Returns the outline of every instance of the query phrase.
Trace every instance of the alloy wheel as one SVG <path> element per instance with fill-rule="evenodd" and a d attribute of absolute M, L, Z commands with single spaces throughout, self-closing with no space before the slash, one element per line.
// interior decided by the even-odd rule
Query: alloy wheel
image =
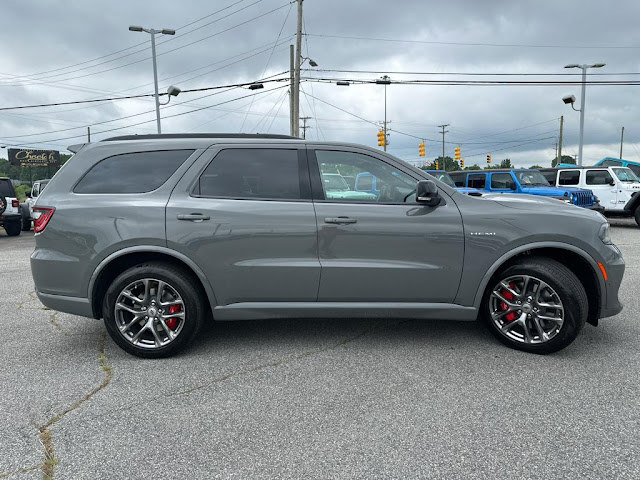
<path fill-rule="evenodd" d="M 500 333 L 509 339 L 523 344 L 541 344 L 552 340 L 560 331 L 564 323 L 564 306 L 558 294 L 549 284 L 538 278 L 528 275 L 515 275 L 500 280 L 492 289 L 489 300 L 489 308 L 492 321 Z"/>
<path fill-rule="evenodd" d="M 184 301 L 175 288 L 165 281 L 153 278 L 144 278 L 135 281 L 126 286 L 119 294 L 115 304 L 114 310 L 116 325 L 121 335 L 134 346 L 149 349 L 156 349 L 167 345 L 176 339 L 183 329 L 186 315 Z"/>

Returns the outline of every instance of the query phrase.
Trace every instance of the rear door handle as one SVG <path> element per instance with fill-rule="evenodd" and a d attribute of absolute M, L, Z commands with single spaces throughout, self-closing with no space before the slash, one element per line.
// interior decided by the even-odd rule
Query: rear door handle
<path fill-rule="evenodd" d="M 210 220 L 210 216 L 199 213 L 192 213 L 190 214 L 178 214 L 177 217 L 178 220 L 182 220 L 196 222 L 201 222 L 205 220 Z"/>
<path fill-rule="evenodd" d="M 353 224 L 357 223 L 357 219 L 349 217 L 343 216 L 339 217 L 327 217 L 324 219 L 324 223 L 331 224 Z"/>

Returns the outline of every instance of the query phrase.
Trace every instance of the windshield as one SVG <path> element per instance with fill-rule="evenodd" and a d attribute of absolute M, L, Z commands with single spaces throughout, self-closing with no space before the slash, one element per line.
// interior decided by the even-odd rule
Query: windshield
<path fill-rule="evenodd" d="M 345 179 L 341 176 L 336 174 L 326 174 L 322 176 L 326 192 L 327 191 L 344 191 L 349 190 L 349 186 Z"/>
<path fill-rule="evenodd" d="M 432 173 L 433 176 L 447 185 L 453 188 L 455 188 L 455 184 L 451 178 L 448 173 L 440 172 L 442 173 Z"/>
<path fill-rule="evenodd" d="M 549 186 L 549 183 L 543 175 L 538 171 L 529 170 L 525 171 L 516 172 L 516 175 L 521 185 L 526 186 Z"/>
<path fill-rule="evenodd" d="M 620 181 L 625 182 L 636 182 L 640 181 L 636 175 L 634 174 L 632 170 L 626 167 L 619 168 L 614 168 L 612 169 L 614 173 Z"/>

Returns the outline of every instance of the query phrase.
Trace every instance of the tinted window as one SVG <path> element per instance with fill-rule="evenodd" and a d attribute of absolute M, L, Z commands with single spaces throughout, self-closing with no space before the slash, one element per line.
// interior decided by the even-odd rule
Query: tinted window
<path fill-rule="evenodd" d="M 0 195 L 4 196 L 5 197 L 15 197 L 14 189 L 12 184 L 10 180 L 6 179 L 0 179 Z"/>
<path fill-rule="evenodd" d="M 579 181 L 580 172 L 578 169 L 573 171 L 561 171 L 559 175 L 559 185 L 578 185 Z"/>
<path fill-rule="evenodd" d="M 614 160 L 606 160 L 601 162 L 600 161 L 599 165 L 604 166 L 622 166 L 622 162 Z"/>
<path fill-rule="evenodd" d="M 495 173 L 491 175 L 491 188 L 496 189 L 514 189 L 515 185 L 512 178 L 510 173 Z"/>
<path fill-rule="evenodd" d="M 468 184 L 467 186 L 472 188 L 483 189 L 485 188 L 485 174 L 469 174 L 468 179 Z"/>
<path fill-rule="evenodd" d="M 74 193 L 97 194 L 140 193 L 150 192 L 161 186 L 195 150 L 171 150 L 169 151 L 162 151 L 142 152 L 118 155 L 106 158 L 92 167 L 76 186 Z"/>
<path fill-rule="evenodd" d="M 640 177 L 640 165 L 628 164 L 627 167 L 632 170 L 635 175 Z"/>
<path fill-rule="evenodd" d="M 320 150 L 316 150 L 315 154 L 321 176 L 324 180 L 322 186 L 325 199 L 343 202 L 394 203 L 415 202 L 415 189 L 418 182 L 392 165 L 371 156 L 353 152 Z M 342 175 L 355 176 L 355 188 L 351 189 L 343 179 L 341 189 L 333 189 L 327 178 L 338 178 L 342 179 Z"/>
<path fill-rule="evenodd" d="M 455 172 L 449 174 L 451 178 L 457 187 L 464 187 L 465 175 L 465 174 L 461 172 L 457 173 Z"/>
<path fill-rule="evenodd" d="M 296 149 L 225 149 L 218 153 L 205 170 L 199 180 L 198 190 L 200 195 L 212 197 L 249 198 L 270 199 L 301 199 L 301 193 L 298 154 Z"/>
<path fill-rule="evenodd" d="M 607 170 L 588 170 L 586 173 L 586 185 L 608 185 L 613 179 Z"/>
<path fill-rule="evenodd" d="M 557 171 L 553 170 L 549 171 L 543 171 L 541 170 L 540 172 L 551 185 L 555 185 L 556 181 Z"/>

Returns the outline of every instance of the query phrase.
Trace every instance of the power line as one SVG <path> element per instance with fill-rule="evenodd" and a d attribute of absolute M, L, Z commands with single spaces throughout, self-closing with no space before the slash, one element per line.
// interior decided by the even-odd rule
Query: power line
<path fill-rule="evenodd" d="M 415 40 L 399 39 L 381 38 L 354 36 L 320 34 L 306 33 L 305 35 L 322 38 L 330 38 L 354 40 L 361 40 L 400 43 L 421 44 L 449 45 L 466 46 L 506 47 L 529 48 L 557 48 L 580 49 L 633 49 L 640 48 L 640 46 L 636 46 L 628 45 L 624 46 L 620 45 L 598 46 L 574 45 L 560 45 L 528 44 L 504 44 L 496 43 L 464 42 L 451 42 L 437 41 Z"/>
<path fill-rule="evenodd" d="M 276 87 L 270 90 L 264 90 L 259 92 L 228 100 L 212 105 L 202 107 L 188 111 L 162 117 L 165 119 L 172 118 L 196 112 L 237 101 L 246 98 L 252 97 L 283 88 L 287 88 L 287 85 Z M 45 140 L 36 142 L 32 142 L 21 144 L 13 144 L 12 146 L 34 145 L 51 143 L 63 140 L 68 140 L 80 138 L 85 138 L 85 134 Z M 128 125 L 95 132 L 92 132 L 93 135 L 98 135 L 104 133 L 121 130 L 149 123 L 155 122 L 156 118 L 149 120 Z"/>
<path fill-rule="evenodd" d="M 568 86 L 583 85 L 582 81 L 575 80 L 547 80 L 549 81 L 539 80 L 530 81 L 522 80 L 457 80 L 453 79 L 439 80 L 431 80 L 415 79 L 413 80 L 390 80 L 390 84 L 403 85 L 460 86 L 503 86 L 507 85 L 524 86 Z M 354 84 L 376 84 L 376 79 L 369 80 L 345 78 L 319 77 L 303 77 L 304 80 L 322 83 L 327 83 L 346 82 Z M 640 81 L 614 80 L 588 80 L 584 82 L 585 85 L 631 86 L 640 86 Z"/>
<path fill-rule="evenodd" d="M 34 108 L 57 106 L 79 104 L 114 101 L 129 99 L 152 97 L 155 95 L 153 94 L 139 94 L 137 95 L 133 95 L 95 99 L 81 100 L 43 104 L 27 105 L 8 107 L 0 107 L 0 111 Z M 186 93 L 220 89 L 224 88 L 248 86 L 256 82 L 245 82 L 243 83 L 233 84 L 221 86 L 207 87 L 183 90 L 182 93 Z M 286 77 L 279 79 L 263 80 L 262 83 L 289 81 Z M 158 95 L 163 96 L 167 95 L 165 92 Z"/>
<path fill-rule="evenodd" d="M 520 73 L 498 72 L 491 73 L 489 72 L 435 72 L 413 71 L 387 71 L 365 70 L 355 70 L 349 69 L 345 70 L 339 69 L 324 69 L 318 68 L 308 69 L 302 69 L 307 72 L 320 72 L 343 73 L 387 74 L 400 75 L 448 75 L 471 76 L 581 76 L 581 73 Z M 640 72 L 590 72 L 589 76 L 617 76 L 640 75 Z"/>

